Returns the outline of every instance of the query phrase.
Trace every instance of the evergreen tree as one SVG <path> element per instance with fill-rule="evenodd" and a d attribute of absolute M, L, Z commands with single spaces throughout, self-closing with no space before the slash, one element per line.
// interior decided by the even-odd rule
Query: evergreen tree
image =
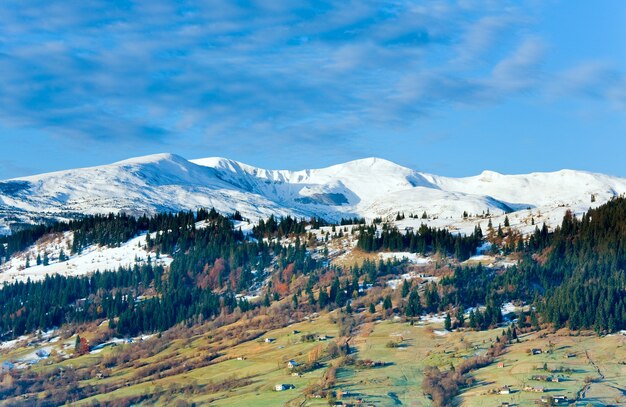
<path fill-rule="evenodd" d="M 402 287 L 402 291 L 401 293 L 403 298 L 407 296 L 409 293 L 411 286 L 411 282 L 408 280 L 404 280 Z"/>
<path fill-rule="evenodd" d="M 450 318 L 450 313 L 447 313 L 445 318 L 444 325 L 444 329 L 450 331 L 452 327 L 451 316 Z"/>
<path fill-rule="evenodd" d="M 388 295 L 384 298 L 383 305 L 383 309 L 386 310 L 391 310 L 392 308 L 392 300 L 390 295 Z"/>

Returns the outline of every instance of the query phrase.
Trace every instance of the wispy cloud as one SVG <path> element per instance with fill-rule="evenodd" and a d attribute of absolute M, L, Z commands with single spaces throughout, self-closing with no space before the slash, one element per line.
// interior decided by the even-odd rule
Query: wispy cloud
<path fill-rule="evenodd" d="M 40 129 L 60 137 L 162 143 L 180 140 L 190 143 L 245 140 L 248 145 L 263 145 L 286 137 L 298 143 L 351 140 L 373 127 L 387 134 L 401 133 L 437 105 L 488 103 L 546 87 L 542 63 L 546 46 L 542 39 L 527 33 L 530 9 L 517 2 L 461 1 L 414 2 L 410 1 L 366 1 L 326 2 L 286 0 L 175 2 L 157 0 L 76 2 L 21 2 L 10 0 L 0 3 L 0 119 L 5 126 Z M 614 72 L 610 84 L 593 80 L 607 80 L 601 68 L 583 67 L 569 72 L 571 83 L 558 90 L 594 97 L 594 91 L 624 101 L 623 75 Z M 621 91 L 611 86 L 621 82 Z"/>
<path fill-rule="evenodd" d="M 560 97 L 574 95 L 592 99 L 612 102 L 616 108 L 624 108 L 626 105 L 626 74 L 618 69 L 613 64 L 606 61 L 586 61 L 562 72 L 554 82 L 551 88 L 551 95 L 554 97 Z"/>

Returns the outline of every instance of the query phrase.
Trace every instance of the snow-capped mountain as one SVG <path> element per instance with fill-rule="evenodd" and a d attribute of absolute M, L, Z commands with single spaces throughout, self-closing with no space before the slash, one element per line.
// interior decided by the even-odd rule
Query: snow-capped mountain
<path fill-rule="evenodd" d="M 461 178 L 442 177 L 418 172 L 379 158 L 367 158 L 325 168 L 296 171 L 260 169 L 225 158 L 208 158 L 189 161 L 173 154 L 159 154 L 121 161 L 110 165 L 70 170 L 0 181 L 0 213 L 5 227 L 10 224 L 41 219 L 66 218 L 82 214 L 121 212 L 136 214 L 214 207 L 225 214 L 239 210 L 244 216 L 254 219 L 275 215 L 318 216 L 334 221 L 342 217 L 362 216 L 368 218 L 393 216 L 398 212 L 420 214 L 427 212 L 429 221 L 446 220 L 445 226 L 465 220 L 462 213 L 467 212 L 470 218 L 487 212 L 495 216 L 510 212 L 535 216 L 571 208 L 578 213 L 626 192 L 626 179 L 579 171 L 566 170 L 550 173 L 535 173 L 524 175 L 504 175 L 488 171 L 476 176 Z"/>

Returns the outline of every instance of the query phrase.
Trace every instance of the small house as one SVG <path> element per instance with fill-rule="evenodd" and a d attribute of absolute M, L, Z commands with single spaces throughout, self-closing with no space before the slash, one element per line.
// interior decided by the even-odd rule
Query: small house
<path fill-rule="evenodd" d="M 292 360 L 289 360 L 288 364 L 287 362 L 287 367 L 290 369 L 292 369 L 298 366 L 299 365 L 296 361 Z"/>
<path fill-rule="evenodd" d="M 319 335 L 318 338 L 319 341 L 324 341 L 328 339 L 326 335 Z"/>
<path fill-rule="evenodd" d="M 560 382 L 560 378 L 556 376 L 554 376 L 550 378 L 550 381 L 553 382 L 557 383 Z"/>
<path fill-rule="evenodd" d="M 236 359 L 240 361 L 242 361 L 246 359 L 246 357 L 244 356 L 238 356 Z"/>
<path fill-rule="evenodd" d="M 502 362 L 498 362 L 497 367 L 500 368 L 504 368 L 504 363 Z"/>
<path fill-rule="evenodd" d="M 275 341 L 275 339 L 273 338 L 268 338 L 270 337 L 266 338 L 265 338 L 264 342 L 267 343 L 271 343 Z"/>
<path fill-rule="evenodd" d="M 295 334 L 293 335 L 298 334 L 301 332 L 299 330 L 295 330 L 295 328 L 292 332 L 292 334 Z"/>
<path fill-rule="evenodd" d="M 503 395 L 507 395 L 511 393 L 511 391 L 509 387 L 507 386 L 505 386 L 500 389 L 499 394 Z"/>
<path fill-rule="evenodd" d="M 544 353 L 541 351 L 543 350 L 539 348 L 535 348 L 533 349 L 532 350 L 532 355 L 536 355 Z"/>
<path fill-rule="evenodd" d="M 274 390 L 278 392 L 287 390 L 295 388 L 296 387 L 292 384 L 276 384 L 274 388 Z"/>

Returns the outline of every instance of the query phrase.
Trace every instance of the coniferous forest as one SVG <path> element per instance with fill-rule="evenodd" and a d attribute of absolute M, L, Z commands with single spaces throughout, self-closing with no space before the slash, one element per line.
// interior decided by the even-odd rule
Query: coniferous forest
<path fill-rule="evenodd" d="M 306 228 L 327 225 L 323 220 L 269 219 L 256 225 L 251 238 L 234 228 L 230 219 L 215 212 L 203 210 L 136 218 L 124 215 L 92 216 L 67 223 L 33 227 L 1 238 L 2 258 L 23 249 L 47 233 L 74 231 L 72 255 L 90 245 L 117 246 L 146 231 L 146 244 L 156 256 L 169 255 L 174 259 L 167 269 L 149 262 L 115 270 L 105 270 L 81 277 L 48 276 L 42 281 L 9 284 L 0 289 L 0 330 L 4 338 L 74 322 L 78 323 L 104 318 L 122 335 L 162 331 L 179 322 L 213 318 L 221 313 L 267 306 L 279 299 L 291 296 L 319 309 L 345 306 L 362 283 L 375 284 L 379 278 L 404 271 L 402 262 L 370 262 L 344 269 L 331 265 L 323 258 L 311 256 L 307 249 Z M 518 300 L 533 304 L 535 310 L 526 319 L 574 329 L 595 329 L 598 333 L 626 329 L 626 241 L 626 199 L 619 198 L 590 211 L 578 219 L 568 212 L 554 233 L 540 227 L 517 247 L 522 260 L 517 265 L 504 270 L 495 270 L 481 266 L 454 266 L 452 274 L 418 292 L 410 287 L 403 288 L 402 312 L 412 318 L 423 312 L 434 312 L 452 309 L 460 310 L 483 305 L 487 310 L 473 312 L 468 321 L 461 321 L 472 328 L 481 329 L 496 326 L 502 319 L 499 308 L 503 302 Z M 416 232 L 403 233 L 394 228 L 361 225 L 358 230 L 357 247 L 365 251 L 404 250 L 426 254 L 439 254 L 460 260 L 468 258 L 484 240 L 479 227 L 472 235 L 463 237 L 423 226 Z M 267 270 L 274 270 L 262 300 L 253 302 L 235 297 L 261 281 Z M 290 293 L 289 284 L 298 275 L 308 275 L 307 286 Z M 279 243 L 278 235 L 295 237 L 290 244 Z M 203 228 L 195 227 L 199 221 L 205 221 Z M 328 283 L 326 274 L 335 276 Z"/>

